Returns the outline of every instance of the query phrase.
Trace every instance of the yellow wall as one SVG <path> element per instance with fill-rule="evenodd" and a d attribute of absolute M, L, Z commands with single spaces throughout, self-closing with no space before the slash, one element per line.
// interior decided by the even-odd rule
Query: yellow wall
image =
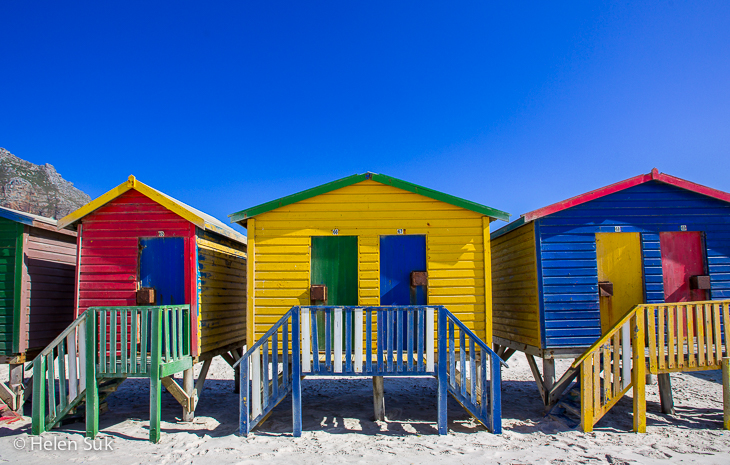
<path fill-rule="evenodd" d="M 539 302 L 537 277 L 534 222 L 528 224 L 495 239 L 491 244 L 492 282 L 493 292 L 494 336 L 540 348 Z"/>
<path fill-rule="evenodd" d="M 311 236 L 332 235 L 332 229 L 338 229 L 341 236 L 358 236 L 359 270 L 359 305 L 379 305 L 379 236 L 395 235 L 398 229 L 405 229 L 406 234 L 427 234 L 428 304 L 445 306 L 478 335 L 491 344 L 491 328 L 485 324 L 486 315 L 491 315 L 490 300 L 485 298 L 485 282 L 491 282 L 490 266 L 483 266 L 489 254 L 488 222 L 480 214 L 370 180 L 362 182 L 264 213 L 248 221 L 248 237 L 249 269 L 254 290 L 249 296 L 250 320 L 255 321 L 255 340 L 259 339 L 285 312 L 295 305 L 309 305 L 310 253 Z"/>

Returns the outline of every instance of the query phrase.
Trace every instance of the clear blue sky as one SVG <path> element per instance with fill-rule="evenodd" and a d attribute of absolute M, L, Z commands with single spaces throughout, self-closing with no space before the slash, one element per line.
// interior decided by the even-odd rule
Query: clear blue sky
<path fill-rule="evenodd" d="M 380 172 L 508 211 L 515 218 L 528 211 L 637 174 L 649 172 L 651 168 L 730 192 L 730 2 L 577 2 L 555 6 L 550 2 L 227 2 L 41 2 L 0 1 L 0 146 L 34 163 L 52 163 L 63 176 L 94 197 L 123 182 L 129 174 L 224 221 L 229 213 L 358 172 Z"/>

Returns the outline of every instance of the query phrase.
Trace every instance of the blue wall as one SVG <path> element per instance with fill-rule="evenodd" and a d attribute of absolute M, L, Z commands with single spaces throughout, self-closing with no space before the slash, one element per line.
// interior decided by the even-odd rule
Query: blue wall
<path fill-rule="evenodd" d="M 596 232 L 615 232 L 615 226 L 621 226 L 621 232 L 642 232 L 642 254 L 645 279 L 645 298 L 647 303 L 663 302 L 662 268 L 658 233 L 664 231 L 680 231 L 680 225 L 686 225 L 688 231 L 705 231 L 708 267 L 711 278 L 711 299 L 730 298 L 730 204 L 656 181 L 652 181 L 556 213 L 537 220 L 535 230 L 540 259 L 538 265 L 542 281 L 539 286 L 541 292 L 542 348 L 573 347 L 588 346 L 601 335 L 595 239 Z"/>

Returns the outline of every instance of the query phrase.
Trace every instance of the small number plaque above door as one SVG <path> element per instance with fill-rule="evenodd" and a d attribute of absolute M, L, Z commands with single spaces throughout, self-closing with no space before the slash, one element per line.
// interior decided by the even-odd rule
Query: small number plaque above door
<path fill-rule="evenodd" d="M 163 237 L 165 236 L 165 232 L 163 231 L 158 231 L 158 237 Z"/>
<path fill-rule="evenodd" d="M 619 232 L 621 232 L 621 226 L 615 226 L 614 229 L 614 231 L 618 233 Z"/>
<path fill-rule="evenodd" d="M 332 230 L 332 234 L 336 236 L 337 235 L 339 234 L 339 229 L 336 228 Z"/>
<path fill-rule="evenodd" d="M 402 235 L 405 234 L 405 229 L 397 229 L 397 233 L 398 235 Z"/>

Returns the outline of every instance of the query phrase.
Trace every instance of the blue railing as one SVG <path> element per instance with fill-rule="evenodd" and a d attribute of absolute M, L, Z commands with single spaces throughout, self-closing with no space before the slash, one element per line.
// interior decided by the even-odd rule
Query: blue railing
<path fill-rule="evenodd" d="M 301 380 L 303 376 L 433 376 L 439 379 L 438 404 L 438 432 L 443 435 L 447 432 L 446 393 L 451 393 L 463 406 L 492 432 L 501 433 L 500 392 L 500 372 L 503 362 L 490 348 L 443 306 L 388 306 L 368 307 L 294 306 L 257 342 L 240 358 L 240 435 L 246 435 L 270 413 L 276 405 L 292 391 L 293 427 L 294 436 L 301 436 Z M 445 350 L 436 350 L 435 341 Z M 433 328 L 438 317 L 437 331 Z M 439 363 L 434 362 L 438 352 Z"/>

